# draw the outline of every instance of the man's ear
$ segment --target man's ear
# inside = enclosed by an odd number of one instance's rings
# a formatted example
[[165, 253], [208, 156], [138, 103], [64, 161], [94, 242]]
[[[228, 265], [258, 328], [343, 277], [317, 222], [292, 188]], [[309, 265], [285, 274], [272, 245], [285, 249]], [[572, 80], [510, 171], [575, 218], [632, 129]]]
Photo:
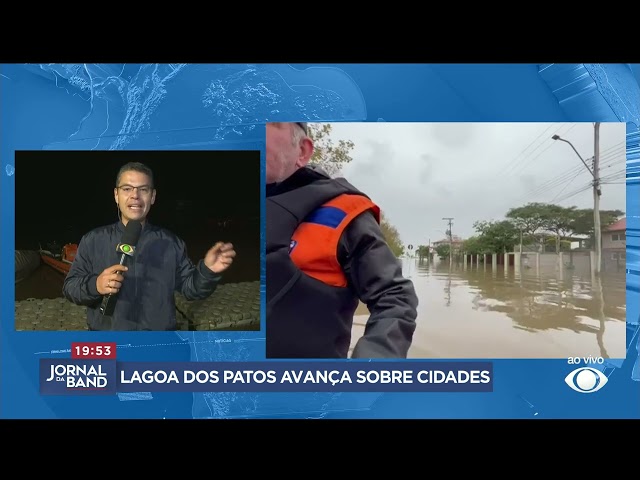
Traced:
[[300, 142], [300, 150], [298, 160], [295, 165], [300, 168], [305, 167], [308, 163], [313, 155], [314, 149], [314, 145], [311, 139], [305, 136]]
[[156, 189], [153, 189], [151, 200], [151, 204], [152, 206], [155, 202], [156, 198]]

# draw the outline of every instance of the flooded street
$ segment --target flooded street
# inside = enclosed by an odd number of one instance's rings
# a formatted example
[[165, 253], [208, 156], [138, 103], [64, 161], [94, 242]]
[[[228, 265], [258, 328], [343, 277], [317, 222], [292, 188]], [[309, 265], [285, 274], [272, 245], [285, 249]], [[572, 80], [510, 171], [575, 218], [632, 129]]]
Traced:
[[[565, 271], [561, 275], [552, 270], [537, 273], [535, 268], [515, 271], [513, 265], [506, 270], [502, 264], [493, 269], [491, 264], [467, 265], [466, 269], [456, 264], [450, 269], [448, 261], [430, 263], [416, 259], [403, 259], [403, 273], [413, 281], [419, 297], [417, 327], [409, 354], [409, 358], [565, 358], [569, 356], [600, 356], [606, 358], [624, 358], [626, 354], [626, 328], [625, 321], [626, 289], [624, 268], [593, 279], [588, 273]], [[362, 304], [355, 319], [353, 345], [361, 335], [368, 317], [366, 308]]]
[[[594, 281], [585, 271], [565, 271], [562, 276], [553, 271], [536, 272], [535, 268], [516, 271], [512, 265], [505, 271], [503, 264], [493, 269], [491, 264], [449, 266], [448, 262], [422, 263], [415, 259], [403, 259], [403, 273], [413, 281], [419, 297], [417, 326], [409, 358], [565, 358], [569, 356], [601, 356], [607, 358], [624, 358], [626, 333], [625, 317], [626, 289], [624, 269], [604, 274]], [[64, 276], [43, 264], [27, 278], [16, 284], [16, 301], [32, 298], [60, 298]], [[257, 258], [247, 255], [235, 266], [231, 281], [246, 281], [255, 279]], [[362, 333], [368, 316], [367, 308], [361, 304], [355, 319], [352, 346]]]

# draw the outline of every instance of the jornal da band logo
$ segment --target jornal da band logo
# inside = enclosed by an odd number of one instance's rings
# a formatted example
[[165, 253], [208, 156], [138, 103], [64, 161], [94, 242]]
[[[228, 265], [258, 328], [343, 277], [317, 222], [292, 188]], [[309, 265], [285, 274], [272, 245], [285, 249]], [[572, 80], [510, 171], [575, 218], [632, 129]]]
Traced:
[[53, 365], [50, 366], [50, 374], [46, 381], [49, 382], [64, 382], [67, 388], [106, 388], [108, 383], [107, 374], [102, 368], [102, 365], [85, 365], [65, 364]]
[[94, 360], [42, 359], [40, 365], [40, 390], [42, 394], [55, 395], [96, 394], [113, 394], [116, 390], [116, 369], [115, 360]]

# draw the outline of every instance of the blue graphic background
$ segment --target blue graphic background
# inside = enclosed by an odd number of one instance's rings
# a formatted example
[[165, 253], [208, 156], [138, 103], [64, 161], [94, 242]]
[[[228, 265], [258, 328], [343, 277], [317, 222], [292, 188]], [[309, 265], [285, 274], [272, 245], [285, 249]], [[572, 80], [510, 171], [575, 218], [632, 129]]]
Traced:
[[[640, 68], [637, 64], [361, 65], [336, 65], [45, 64], [0, 66], [0, 128], [2, 168], [0, 175], [0, 319], [0, 416], [4, 418], [397, 418], [640, 418], [639, 308], [640, 294]], [[258, 361], [264, 359], [264, 322], [262, 332], [181, 332], [141, 333], [110, 332], [97, 336], [88, 332], [14, 332], [14, 225], [15, 149], [260, 149], [264, 158], [264, 126], [265, 121], [462, 121], [627, 122], [627, 358], [608, 361], [600, 368], [610, 380], [597, 394], [584, 395], [567, 388], [563, 378], [576, 367], [565, 360], [494, 360], [494, 393], [138, 393], [104, 397], [45, 397], [38, 393], [38, 366], [40, 357], [67, 358], [70, 343], [101, 340], [118, 343], [118, 361]]]

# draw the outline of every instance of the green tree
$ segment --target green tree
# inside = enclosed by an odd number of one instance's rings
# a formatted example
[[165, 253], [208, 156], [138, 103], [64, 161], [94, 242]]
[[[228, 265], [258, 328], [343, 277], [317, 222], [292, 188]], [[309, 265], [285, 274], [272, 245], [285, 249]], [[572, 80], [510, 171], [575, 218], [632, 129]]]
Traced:
[[507, 220], [500, 221], [476, 221], [473, 225], [474, 229], [479, 233], [481, 244], [485, 253], [501, 253], [511, 251], [514, 245], [519, 244], [519, 236], [520, 232], [512, 222]]
[[551, 232], [555, 235], [556, 249], [556, 253], [560, 253], [562, 239], [573, 232], [572, 226], [576, 213], [576, 207], [563, 207], [558, 205], [548, 204], [543, 209], [542, 218], [544, 222], [544, 227], [546, 231]]
[[[535, 239], [545, 252], [548, 234], [552, 234], [555, 239], [556, 252], [560, 252], [563, 238], [574, 233], [584, 233], [577, 230], [578, 225], [583, 230], [590, 228], [593, 232], [593, 210], [578, 210], [574, 207], [564, 207], [559, 205], [543, 203], [530, 203], [524, 206], [510, 209], [506, 214], [506, 218], [513, 222], [517, 229], [521, 230], [523, 242]], [[586, 218], [591, 214], [591, 222]]]
[[356, 145], [350, 140], [339, 140], [336, 145], [331, 137], [332, 125], [327, 123], [320, 124], [308, 123], [308, 134], [314, 143], [314, 152], [310, 160], [311, 164], [318, 165], [326, 171], [329, 175], [334, 176], [340, 174], [344, 165], [352, 161], [350, 153]]
[[528, 235], [535, 235], [538, 231], [544, 227], [543, 213], [546, 207], [546, 204], [533, 202], [521, 207], [512, 208], [506, 213], [506, 218], [512, 220], [515, 225], [519, 228], [522, 228], [523, 234]]
[[[545, 221], [544, 216], [547, 205], [543, 203], [531, 202], [523, 206], [510, 209], [505, 216], [509, 220], [511, 220], [517, 229], [522, 232], [520, 241], [525, 241], [536, 237], [545, 226]], [[538, 238], [539, 243], [543, 241], [541, 238]]]
[[463, 243], [463, 247], [462, 249], [464, 253], [475, 255], [473, 254], [477, 254], [490, 253], [486, 247], [483, 243], [484, 238], [480, 236], [473, 236], [466, 239]]
[[447, 244], [440, 244], [434, 248], [438, 256], [442, 259], [446, 259], [449, 257], [450, 251], [450, 246]]
[[[500, 253], [522, 243], [537, 242], [541, 251], [547, 251], [546, 246], [554, 243], [556, 252], [570, 248], [571, 235], [589, 235], [593, 244], [594, 232], [593, 209], [578, 209], [574, 206], [568, 207], [552, 204], [532, 202], [522, 206], [509, 209], [505, 216], [507, 220], [498, 222], [477, 221], [474, 226], [479, 235], [465, 241], [464, 250], [468, 253], [488, 253], [493, 252]], [[603, 229], [617, 221], [625, 213], [619, 210], [600, 210], [601, 225]]]
[[[588, 235], [592, 246], [595, 242], [595, 237], [593, 209], [580, 209], [575, 211], [572, 224], [573, 232], [580, 235]], [[603, 229], [611, 225], [624, 215], [624, 212], [619, 210], [600, 210], [600, 216], [601, 228]]]
[[382, 232], [387, 243], [392, 251], [397, 257], [401, 256], [404, 252], [404, 246], [401, 240], [398, 230], [381, 214], [381, 223], [380, 223]]

